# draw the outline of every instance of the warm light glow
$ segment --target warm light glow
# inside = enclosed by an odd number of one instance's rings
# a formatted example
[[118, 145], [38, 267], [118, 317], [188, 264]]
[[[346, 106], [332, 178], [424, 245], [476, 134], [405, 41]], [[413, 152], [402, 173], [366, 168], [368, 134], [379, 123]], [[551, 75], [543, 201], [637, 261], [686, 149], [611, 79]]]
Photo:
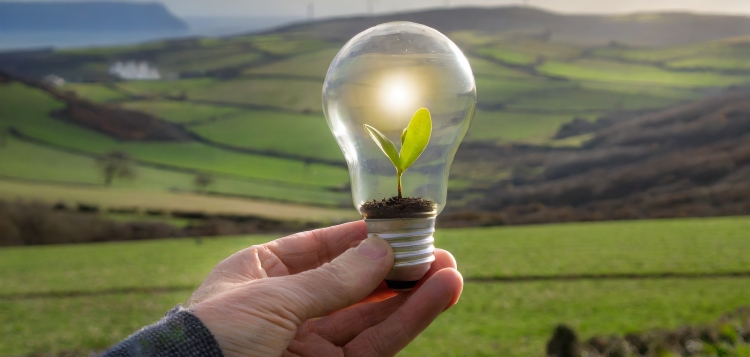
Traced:
[[385, 89], [386, 104], [396, 107], [402, 110], [410, 101], [409, 94], [409, 89], [404, 81], [392, 81]]
[[381, 94], [382, 104], [387, 111], [393, 114], [400, 114], [409, 110], [413, 106], [415, 105], [416, 93], [416, 89], [412, 82], [405, 75], [394, 75], [394, 76], [387, 78], [384, 82], [381, 89]]

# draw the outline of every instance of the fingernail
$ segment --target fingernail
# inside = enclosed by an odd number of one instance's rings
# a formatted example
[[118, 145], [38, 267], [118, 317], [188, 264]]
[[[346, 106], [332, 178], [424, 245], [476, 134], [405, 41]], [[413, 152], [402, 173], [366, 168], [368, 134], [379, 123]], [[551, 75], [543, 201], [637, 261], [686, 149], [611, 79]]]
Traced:
[[379, 238], [372, 237], [365, 240], [357, 247], [356, 252], [359, 254], [369, 258], [373, 260], [382, 258], [388, 255], [389, 251], [389, 247], [388, 243], [383, 240]]

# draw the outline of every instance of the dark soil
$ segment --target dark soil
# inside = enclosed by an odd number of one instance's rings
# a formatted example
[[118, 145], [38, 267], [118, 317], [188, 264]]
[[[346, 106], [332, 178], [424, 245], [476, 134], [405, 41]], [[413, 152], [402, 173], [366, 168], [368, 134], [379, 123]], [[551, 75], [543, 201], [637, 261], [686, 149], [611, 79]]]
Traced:
[[397, 218], [415, 218], [428, 216], [435, 213], [436, 204], [429, 200], [415, 197], [405, 197], [400, 199], [396, 196], [378, 201], [374, 200], [365, 202], [359, 209], [365, 218], [374, 219]]

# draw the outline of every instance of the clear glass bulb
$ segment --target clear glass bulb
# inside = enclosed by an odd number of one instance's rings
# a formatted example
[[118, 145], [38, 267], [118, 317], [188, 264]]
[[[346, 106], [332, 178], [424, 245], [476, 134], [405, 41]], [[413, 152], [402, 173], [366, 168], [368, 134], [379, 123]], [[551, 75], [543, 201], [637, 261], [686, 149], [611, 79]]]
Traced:
[[[418, 159], [402, 174], [403, 196], [432, 201], [432, 208], [428, 215], [434, 231], [434, 217], [442, 211], [446, 202], [449, 171], [454, 155], [470, 124], [476, 104], [476, 86], [468, 60], [453, 42], [435, 29], [411, 22], [390, 22], [373, 27], [355, 36], [340, 50], [329, 68], [323, 89], [323, 108], [330, 128], [344, 154], [349, 168], [354, 206], [370, 221], [373, 217], [361, 208], [368, 201], [379, 201], [398, 195], [397, 175], [394, 165], [364, 128], [365, 124], [372, 126], [386, 136], [400, 150], [402, 132], [418, 109], [425, 108], [430, 111], [432, 122], [432, 133], [428, 144]], [[412, 225], [406, 230], [419, 231], [420, 224]], [[371, 233], [375, 227], [368, 223]]]
[[354, 205], [358, 209], [368, 200], [379, 200], [396, 195], [397, 188], [395, 168], [364, 129], [363, 123], [375, 127], [399, 147], [402, 130], [406, 128], [413, 114], [420, 108], [427, 108], [431, 113], [433, 128], [429, 144], [416, 162], [403, 175], [403, 196], [426, 198], [435, 203], [438, 213], [444, 208], [446, 201], [448, 175], [454, 155], [470, 124], [476, 103], [476, 87], [471, 68], [466, 58], [454, 43], [438, 31], [423, 25], [407, 22], [393, 22], [376, 26], [364, 31], [353, 38], [341, 49], [329, 68], [323, 89], [323, 108], [330, 127], [343, 152], [349, 167]]

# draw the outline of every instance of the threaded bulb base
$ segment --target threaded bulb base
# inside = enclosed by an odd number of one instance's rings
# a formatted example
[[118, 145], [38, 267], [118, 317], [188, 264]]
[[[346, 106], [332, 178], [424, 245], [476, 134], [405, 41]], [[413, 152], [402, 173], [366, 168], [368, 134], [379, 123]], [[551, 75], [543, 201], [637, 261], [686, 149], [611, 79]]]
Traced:
[[434, 246], [435, 216], [424, 218], [367, 219], [365, 219], [368, 231], [368, 237], [378, 237], [387, 241], [391, 246], [394, 252], [394, 264], [385, 280], [391, 289], [397, 291], [410, 291], [430, 268], [431, 264], [435, 260], [434, 253]]

